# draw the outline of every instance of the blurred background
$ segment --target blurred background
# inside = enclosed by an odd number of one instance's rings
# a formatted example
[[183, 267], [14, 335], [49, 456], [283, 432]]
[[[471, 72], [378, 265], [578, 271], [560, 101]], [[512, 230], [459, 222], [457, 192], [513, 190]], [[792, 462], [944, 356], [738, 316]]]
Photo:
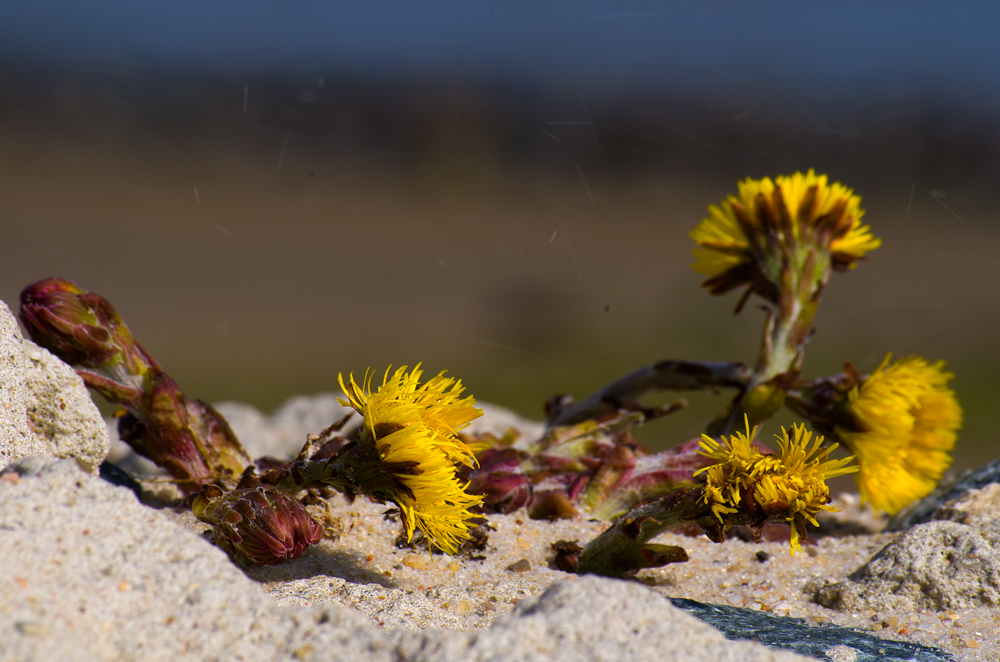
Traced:
[[[415, 363], [460, 376], [475, 396], [540, 419], [544, 400], [557, 392], [581, 397], [643, 363], [663, 358], [755, 361], [764, 316], [754, 305], [733, 317], [737, 294], [713, 298], [700, 288], [687, 232], [741, 180], [814, 168], [855, 189], [883, 246], [849, 274], [833, 274], [807, 353], [805, 377], [836, 373], [846, 359], [868, 372], [889, 352], [946, 360], [967, 417], [956, 451], [956, 468], [977, 466], [998, 456], [1000, 277], [1000, 53], [994, 36], [1000, 9], [989, 3], [769, 3], [761, 8], [726, 2], [659, 3], [592, 0], [568, 2], [180, 2], [0, 3], [0, 297], [16, 310], [19, 289], [45, 276], [65, 276], [111, 300], [141, 342], [189, 394], [212, 401], [237, 400], [271, 411], [290, 396], [336, 389], [337, 372]], [[644, 427], [640, 438], [659, 449], [696, 435], [730, 395], [694, 394], [688, 409]]]

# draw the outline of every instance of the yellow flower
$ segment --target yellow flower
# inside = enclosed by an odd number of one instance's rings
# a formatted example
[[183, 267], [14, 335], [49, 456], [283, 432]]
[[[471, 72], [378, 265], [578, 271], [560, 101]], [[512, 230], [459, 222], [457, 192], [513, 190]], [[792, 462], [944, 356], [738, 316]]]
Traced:
[[469, 537], [469, 520], [475, 516], [469, 510], [481, 504], [482, 498], [465, 492], [468, 485], [459, 479], [455, 465], [477, 466], [472, 450], [456, 434], [481, 414], [472, 396], [460, 398], [464, 389], [460, 381], [440, 374], [421, 385], [419, 381], [422, 373], [418, 364], [410, 374], [404, 365], [390, 376], [387, 369], [382, 384], [373, 395], [371, 388], [371, 375], [367, 373], [360, 387], [351, 374], [348, 385], [339, 375], [340, 384], [350, 401], [341, 403], [351, 406], [364, 417], [365, 433], [372, 436], [382, 462], [414, 468], [395, 474], [409, 492], [392, 497], [401, 511], [408, 540], [412, 539], [414, 529], [419, 528], [433, 544], [448, 553], [456, 553], [462, 540]]
[[[689, 235], [700, 246], [694, 250], [694, 270], [709, 277], [705, 284], [715, 295], [726, 292], [745, 283], [753, 283], [755, 271], [774, 284], [778, 282], [783, 256], [787, 254], [804, 265], [809, 248], [825, 254], [815, 259], [814, 268], [824, 271], [830, 266], [838, 270], [850, 269], [868, 252], [879, 247], [881, 243], [860, 220], [864, 213], [860, 206], [860, 197], [840, 183], [828, 184], [828, 177], [810, 170], [805, 174], [798, 172], [793, 175], [756, 180], [749, 178], [738, 184], [739, 196], [729, 196], [719, 206], [710, 205], [709, 214]], [[807, 251], [797, 251], [800, 246]]]
[[703, 491], [702, 502], [709, 504], [720, 523], [724, 522], [723, 515], [738, 512], [743, 490], [750, 484], [753, 468], [766, 457], [751, 443], [758, 429], [756, 425], [752, 430], [747, 429], [747, 433], [737, 432], [728, 439], [718, 442], [703, 434], [697, 452], [702, 455], [719, 461], [719, 463], [696, 471], [694, 475], [704, 472], [708, 475]]
[[[794, 425], [792, 437], [783, 427], [781, 435], [775, 435], [780, 449], [779, 455], [765, 453], [751, 444], [757, 428], [748, 429], [746, 434], [738, 432], [720, 444], [704, 434], [699, 453], [721, 462], [698, 471], [707, 473], [701, 501], [710, 507], [721, 524], [726, 525], [725, 515], [742, 513], [761, 523], [765, 521], [786, 521], [791, 527], [790, 552], [802, 551], [800, 540], [806, 536], [805, 523], [818, 524], [814, 516], [821, 511], [831, 511], [829, 489], [825, 482], [829, 478], [857, 471], [858, 466], [847, 466], [854, 457], [829, 461], [828, 456], [838, 445], [823, 447], [823, 437], [818, 436], [811, 446], [812, 433], [802, 425]], [[752, 497], [753, 503], [745, 503], [744, 496]]]
[[911, 502], [930, 493], [951, 461], [949, 453], [953, 448], [962, 423], [963, 413], [953, 390], [946, 385], [954, 375], [943, 370], [943, 360], [930, 365], [921, 357], [909, 357], [888, 365], [891, 353], [872, 374], [848, 392], [846, 407], [854, 422], [854, 429], [837, 428], [837, 433], [857, 456], [860, 467], [856, 480], [862, 498], [878, 509], [894, 514]]

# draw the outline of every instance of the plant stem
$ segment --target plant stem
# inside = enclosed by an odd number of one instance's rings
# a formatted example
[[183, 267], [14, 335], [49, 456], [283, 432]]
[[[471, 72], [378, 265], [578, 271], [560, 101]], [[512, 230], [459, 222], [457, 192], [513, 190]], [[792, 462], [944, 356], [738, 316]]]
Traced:
[[570, 425], [597, 418], [633, 404], [645, 394], [665, 390], [701, 390], [722, 387], [745, 389], [752, 373], [749, 367], [740, 362], [709, 362], [674, 360], [665, 360], [641, 367], [600, 389], [580, 402], [554, 406], [547, 417], [549, 427]]
[[817, 270], [815, 252], [809, 250], [800, 266], [795, 268], [787, 258], [783, 264], [777, 290], [777, 299], [768, 309], [758, 362], [744, 390], [717, 419], [710, 424], [707, 432], [712, 436], [728, 435], [745, 417], [750, 428], [771, 417], [784, 403], [786, 392], [798, 378], [803, 359], [804, 346], [809, 337], [829, 268]]
[[[618, 576], [645, 567], [653, 567], [667, 563], [687, 560], [686, 552], [680, 547], [656, 546], [647, 545], [648, 540], [668, 529], [688, 522], [700, 520], [711, 516], [711, 510], [704, 504], [698, 504], [701, 493], [700, 489], [682, 489], [672, 494], [635, 507], [587, 545], [579, 557], [577, 572], [609, 576]], [[658, 557], [650, 564], [650, 556]]]

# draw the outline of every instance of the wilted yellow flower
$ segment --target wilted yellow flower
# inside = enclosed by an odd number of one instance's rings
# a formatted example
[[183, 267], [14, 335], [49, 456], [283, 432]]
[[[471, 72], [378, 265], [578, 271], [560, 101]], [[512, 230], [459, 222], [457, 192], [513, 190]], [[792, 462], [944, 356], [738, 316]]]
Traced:
[[394, 495], [392, 500], [400, 507], [408, 540], [412, 538], [414, 528], [419, 528], [434, 545], [449, 553], [455, 553], [462, 540], [469, 537], [469, 520], [474, 516], [469, 510], [481, 503], [482, 498], [466, 493], [467, 485], [457, 476], [456, 465], [477, 466], [472, 450], [455, 434], [482, 414], [472, 396], [460, 397], [464, 389], [460, 381], [440, 374], [421, 385], [419, 381], [422, 373], [419, 364], [407, 375], [405, 365], [390, 375], [387, 369], [382, 384], [373, 395], [371, 388], [371, 374], [367, 374], [360, 387], [351, 375], [347, 385], [339, 375], [340, 384], [350, 401], [341, 403], [351, 406], [364, 417], [365, 432], [373, 437], [382, 462], [412, 467], [395, 475], [410, 492]]
[[964, 415], [953, 390], [947, 386], [954, 374], [944, 371], [944, 361], [929, 364], [921, 357], [908, 357], [889, 365], [890, 353], [871, 375], [848, 392], [846, 407], [854, 422], [854, 429], [837, 428], [837, 433], [857, 456], [860, 467], [856, 480], [862, 498], [877, 508], [894, 514], [911, 502], [930, 493], [951, 461], [949, 452], [953, 449]]
[[746, 283], [753, 283], [757, 274], [777, 284], [784, 255], [801, 263], [794, 266], [803, 267], [809, 249], [825, 254], [814, 257], [813, 267], [822, 273], [828, 266], [841, 271], [850, 268], [868, 252], [879, 247], [881, 243], [860, 220], [864, 213], [860, 206], [860, 197], [840, 183], [828, 184], [828, 177], [810, 170], [805, 175], [799, 172], [789, 176], [778, 176], [774, 182], [768, 177], [758, 180], [748, 178], [738, 184], [739, 196], [728, 196], [719, 206], [710, 205], [709, 214], [689, 235], [700, 246], [693, 251], [696, 260], [693, 269], [709, 277], [705, 284], [715, 294], [720, 294]]
[[[791, 438], [785, 429], [776, 437], [780, 450], [778, 455], [765, 453], [751, 444], [757, 428], [748, 429], [746, 434], [739, 432], [720, 443], [703, 434], [700, 453], [721, 462], [698, 471], [707, 474], [701, 502], [709, 505], [721, 524], [726, 525], [725, 515], [745, 512], [758, 521], [786, 521], [791, 527], [790, 551], [801, 551], [800, 539], [806, 536], [805, 523], [818, 524], [814, 516], [821, 511], [835, 511], [829, 504], [830, 497], [827, 479], [859, 470], [857, 466], [847, 466], [854, 457], [829, 461], [828, 456], [838, 445], [823, 447], [823, 437], [818, 436], [811, 446], [812, 433], [802, 425], [794, 425]], [[752, 497], [752, 503], [745, 503], [744, 495]]]

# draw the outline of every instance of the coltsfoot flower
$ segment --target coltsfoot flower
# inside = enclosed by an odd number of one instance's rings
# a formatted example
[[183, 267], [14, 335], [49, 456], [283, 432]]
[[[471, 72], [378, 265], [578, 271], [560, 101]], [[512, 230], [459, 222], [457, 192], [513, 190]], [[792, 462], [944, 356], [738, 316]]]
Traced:
[[245, 476], [233, 491], [225, 492], [216, 485], [205, 485], [192, 504], [193, 513], [202, 521], [211, 525], [218, 545], [232, 555], [242, 556], [259, 565], [271, 565], [297, 558], [311, 545], [317, 543], [322, 538], [322, 529], [298, 500], [271, 485], [263, 484], [254, 476]]
[[[374, 496], [393, 501], [400, 509], [407, 539], [411, 540], [415, 529], [420, 529], [432, 544], [449, 553], [455, 553], [463, 540], [469, 537], [470, 520], [476, 516], [470, 511], [481, 504], [482, 497], [468, 493], [468, 483], [461, 481], [457, 471], [458, 465], [477, 466], [473, 450], [458, 437], [457, 433], [482, 414], [472, 396], [460, 397], [464, 390], [461, 381], [439, 374], [420, 385], [420, 364], [410, 372], [403, 366], [391, 374], [387, 370], [380, 387], [373, 394], [370, 373], [359, 386], [351, 375], [345, 384], [342, 374], [338, 379], [349, 400], [341, 402], [354, 408], [364, 419], [362, 435], [358, 442], [360, 449], [372, 443], [378, 456], [372, 460], [385, 466], [395, 479], [391, 484], [383, 482]], [[369, 493], [358, 479], [354, 480], [362, 492]]]
[[747, 429], [746, 433], [739, 432], [719, 442], [705, 435], [702, 440], [702, 454], [720, 462], [697, 472], [707, 474], [700, 502], [709, 506], [723, 529], [731, 522], [751, 521], [757, 528], [767, 521], [788, 523], [791, 527], [790, 552], [802, 551], [801, 540], [807, 537], [806, 524], [819, 525], [814, 516], [822, 511], [835, 511], [835, 507], [829, 505], [830, 495], [826, 479], [857, 471], [857, 465], [848, 466], [854, 457], [832, 460], [827, 457], [838, 445], [823, 446], [823, 437], [819, 436], [810, 444], [813, 434], [802, 425], [793, 425], [791, 436], [783, 427], [781, 435], [775, 435], [781, 452], [777, 455], [764, 452], [752, 442], [758, 428]]
[[705, 473], [707, 478], [703, 491], [702, 501], [711, 507], [713, 513], [722, 524], [725, 515], [738, 512], [744, 491], [750, 485], [754, 468], [766, 460], [766, 456], [752, 443], [758, 428], [756, 426], [745, 434], [738, 431], [727, 439], [716, 441], [707, 435], [703, 435], [697, 452], [719, 463], [697, 470], [694, 475]]
[[907, 357], [889, 365], [890, 353], [872, 374], [848, 391], [844, 407], [850, 418], [835, 428], [837, 434], [857, 456], [860, 468], [856, 480], [862, 498], [878, 509], [893, 513], [931, 492], [951, 462], [949, 452], [953, 449], [963, 418], [963, 412], [954, 392], [948, 385], [954, 374], [945, 371], [943, 360], [930, 364], [922, 357]]
[[[881, 245], [881, 240], [872, 235], [868, 226], [861, 224], [860, 197], [840, 183], [829, 184], [827, 176], [810, 171], [803, 173], [756, 180], [749, 178], [739, 183], [739, 193], [709, 207], [709, 215], [688, 235], [700, 246], [694, 250], [695, 263], [692, 268], [710, 278], [703, 284], [714, 294], [724, 293], [744, 284], [750, 284], [761, 296], [774, 300], [785, 263], [790, 260], [795, 271], [811, 266], [820, 281], [829, 269], [844, 270], [853, 268], [858, 260]], [[814, 253], [811, 264], [806, 263], [810, 252]]]

